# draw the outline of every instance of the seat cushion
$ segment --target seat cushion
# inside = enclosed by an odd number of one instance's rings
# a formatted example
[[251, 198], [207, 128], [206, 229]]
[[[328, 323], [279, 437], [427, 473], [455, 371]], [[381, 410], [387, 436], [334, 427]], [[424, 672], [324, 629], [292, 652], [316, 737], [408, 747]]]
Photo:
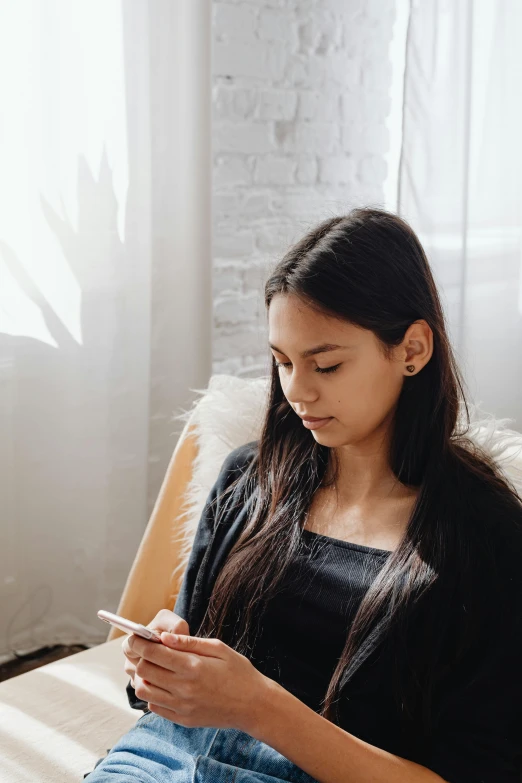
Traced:
[[4, 783], [74, 783], [82, 780], [85, 773], [91, 771], [96, 763], [118, 739], [132, 727], [143, 713], [129, 707], [125, 688], [129, 678], [124, 669], [124, 656], [121, 648], [122, 639], [118, 638], [14, 677], [0, 683], [0, 780]]

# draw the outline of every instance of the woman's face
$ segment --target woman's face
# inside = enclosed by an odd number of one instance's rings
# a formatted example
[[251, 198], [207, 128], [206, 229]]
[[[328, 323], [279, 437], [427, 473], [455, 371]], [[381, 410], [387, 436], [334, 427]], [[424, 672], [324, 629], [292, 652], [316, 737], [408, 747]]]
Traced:
[[[364, 441], [373, 434], [386, 429], [392, 418], [403, 384], [407, 364], [415, 364], [417, 373], [426, 362], [429, 345], [423, 336], [432, 332], [425, 322], [417, 322], [409, 327], [402, 345], [395, 352], [391, 360], [385, 358], [379, 349], [377, 339], [372, 332], [314, 311], [293, 295], [276, 295], [269, 306], [269, 341], [274, 358], [279, 365], [278, 372], [283, 393], [296, 414], [321, 418], [332, 417], [327, 424], [311, 432], [317, 441], [329, 446], [338, 446]], [[334, 349], [309, 355], [301, 355], [322, 344], [341, 346]]]

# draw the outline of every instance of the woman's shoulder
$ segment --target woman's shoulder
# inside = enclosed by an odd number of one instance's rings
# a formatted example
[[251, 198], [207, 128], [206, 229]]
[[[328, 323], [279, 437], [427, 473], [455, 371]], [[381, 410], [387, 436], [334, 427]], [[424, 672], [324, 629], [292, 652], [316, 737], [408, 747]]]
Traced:
[[517, 634], [522, 635], [522, 502], [513, 497], [506, 496], [484, 505], [483, 516], [487, 532], [484, 549], [487, 565], [487, 581], [483, 588], [486, 592], [488, 602], [493, 606], [499, 622], [504, 622], [507, 628], [518, 629]]
[[476, 475], [466, 471], [461, 474], [459, 482], [460, 494], [455, 500], [459, 507], [459, 512], [468, 525], [468, 534], [478, 543], [485, 542], [487, 546], [509, 555], [510, 551], [514, 554], [518, 553], [522, 555], [522, 498], [507, 489]]
[[259, 447], [259, 439], [255, 439], [239, 446], [238, 446], [231, 451], [228, 456], [233, 462], [239, 466], [242, 466], [250, 461], [258, 451]]
[[233, 481], [241, 477], [258, 451], [259, 441], [258, 439], [237, 446], [228, 453], [223, 462], [220, 470], [217, 482], [220, 488], [228, 487]]
[[512, 562], [518, 572], [522, 563], [522, 500], [506, 495], [504, 497], [490, 498], [488, 502], [483, 503], [481, 514], [486, 527], [488, 540], [498, 557], [505, 559], [506, 565]]

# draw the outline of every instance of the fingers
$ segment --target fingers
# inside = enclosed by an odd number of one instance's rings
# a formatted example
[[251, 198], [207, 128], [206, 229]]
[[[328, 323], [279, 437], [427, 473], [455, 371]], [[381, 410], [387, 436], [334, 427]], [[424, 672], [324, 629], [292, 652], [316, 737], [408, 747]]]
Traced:
[[168, 704], [172, 699], [172, 695], [170, 691], [164, 689], [136, 675], [136, 683], [133, 687], [138, 698], [144, 701], [153, 703], [166, 709], [171, 709]]
[[128, 647], [128, 637], [126, 636], [122, 644], [122, 650], [125, 656], [125, 660], [124, 669], [125, 673], [130, 677], [131, 684], [134, 689], [135, 687], [134, 680], [136, 673], [136, 666], [140, 659], [140, 657], [132, 653], [132, 652]]
[[132, 686], [134, 687], [134, 679], [136, 675], [136, 673], [135, 668], [130, 666], [131, 665], [127, 665], [123, 668], [128, 677], [130, 677]]
[[168, 609], [161, 609], [156, 615], [152, 621], [146, 626], [154, 630], [189, 635], [189, 627], [187, 622], [180, 616]]
[[135, 636], [132, 643], [132, 650], [139, 655], [138, 665], [140, 662], [147, 661], [163, 669], [178, 673], [186, 673], [192, 671], [193, 659], [198, 657], [187, 651], [177, 650], [164, 644], [158, 644]]
[[139, 656], [131, 650], [128, 643], [129, 637], [126, 635], [122, 643], [122, 650], [124, 654], [127, 658], [133, 662], [139, 660]]

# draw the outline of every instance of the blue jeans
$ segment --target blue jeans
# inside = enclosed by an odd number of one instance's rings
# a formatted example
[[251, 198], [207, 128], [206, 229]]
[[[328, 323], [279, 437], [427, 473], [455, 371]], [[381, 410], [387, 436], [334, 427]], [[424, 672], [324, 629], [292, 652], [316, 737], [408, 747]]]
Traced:
[[271, 747], [240, 730], [229, 728], [185, 727], [151, 712], [141, 716], [133, 727], [118, 740], [105, 757], [99, 760], [94, 768], [84, 779], [89, 783], [318, 783], [315, 779]]

